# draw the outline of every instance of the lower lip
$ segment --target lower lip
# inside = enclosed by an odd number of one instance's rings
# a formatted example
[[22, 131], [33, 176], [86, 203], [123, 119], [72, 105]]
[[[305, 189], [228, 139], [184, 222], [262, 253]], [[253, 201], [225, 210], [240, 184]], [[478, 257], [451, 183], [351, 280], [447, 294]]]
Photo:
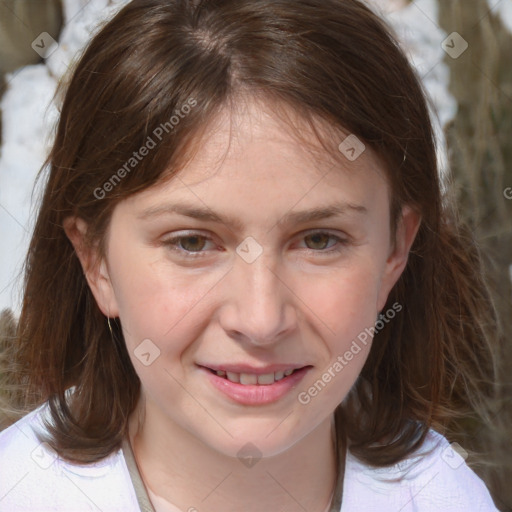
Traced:
[[311, 366], [307, 366], [278, 381], [268, 385], [245, 385], [238, 383], [231, 382], [226, 378], [220, 377], [202, 366], [201, 369], [213, 385], [219, 390], [236, 402], [245, 405], [262, 405], [272, 403], [277, 401], [292, 390], [304, 377], [311, 368]]

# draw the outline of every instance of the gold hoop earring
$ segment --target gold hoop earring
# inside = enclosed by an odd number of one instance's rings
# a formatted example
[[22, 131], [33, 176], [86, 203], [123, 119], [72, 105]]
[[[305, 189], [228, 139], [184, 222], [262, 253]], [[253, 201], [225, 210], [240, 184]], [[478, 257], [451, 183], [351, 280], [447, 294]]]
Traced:
[[113, 333], [112, 328], [110, 323], [110, 319], [111, 318], [107, 317], [107, 321], [110, 332], [112, 337], [113, 337]]

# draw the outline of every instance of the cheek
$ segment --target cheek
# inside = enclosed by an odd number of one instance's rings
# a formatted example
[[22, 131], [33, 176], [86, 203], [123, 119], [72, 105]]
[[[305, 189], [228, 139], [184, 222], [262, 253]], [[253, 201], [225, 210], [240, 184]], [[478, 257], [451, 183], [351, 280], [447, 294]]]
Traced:
[[357, 379], [365, 363], [371, 348], [372, 337], [370, 328], [374, 327], [377, 315], [376, 302], [378, 280], [374, 267], [361, 265], [328, 278], [311, 282], [309, 300], [316, 318], [316, 325], [321, 325], [323, 338], [328, 354], [318, 372], [311, 376], [298, 391], [297, 400], [311, 415], [322, 415], [326, 411], [332, 411], [345, 398]]
[[[174, 268], [166, 263], [152, 261], [142, 254], [127, 254], [113, 272], [114, 291], [119, 309], [119, 313], [127, 346], [133, 350], [145, 339], [149, 339], [156, 344], [161, 352], [168, 351], [179, 352], [188, 341], [191, 335], [202, 327], [198, 324], [197, 311], [208, 290], [215, 284], [213, 276], [194, 276]], [[192, 316], [196, 322], [191, 322]]]
[[317, 318], [316, 324], [323, 324], [326, 336], [332, 349], [340, 350], [366, 328], [374, 325], [377, 314], [377, 298], [379, 287], [379, 280], [374, 266], [370, 264], [366, 265], [361, 264], [364, 260], [361, 258], [358, 265], [330, 275], [324, 276], [320, 279], [316, 276], [307, 281], [303, 296], [307, 297], [306, 303]]

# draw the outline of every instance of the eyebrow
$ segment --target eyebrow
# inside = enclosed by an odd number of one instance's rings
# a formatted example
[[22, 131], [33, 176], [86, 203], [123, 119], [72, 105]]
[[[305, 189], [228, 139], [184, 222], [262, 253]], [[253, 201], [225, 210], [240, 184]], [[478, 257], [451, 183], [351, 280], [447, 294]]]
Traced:
[[[177, 214], [196, 219], [201, 221], [221, 223], [240, 231], [244, 228], [241, 221], [235, 217], [231, 216], [223, 216], [205, 207], [199, 207], [184, 203], [170, 203], [151, 207], [143, 211], [138, 215], [138, 219], [144, 220], [162, 215]], [[281, 226], [292, 224], [305, 224], [309, 222], [339, 216], [345, 215], [350, 212], [361, 214], [367, 214], [368, 210], [365, 206], [342, 202], [338, 202], [324, 207], [318, 207], [306, 210], [287, 213], [276, 223]]]

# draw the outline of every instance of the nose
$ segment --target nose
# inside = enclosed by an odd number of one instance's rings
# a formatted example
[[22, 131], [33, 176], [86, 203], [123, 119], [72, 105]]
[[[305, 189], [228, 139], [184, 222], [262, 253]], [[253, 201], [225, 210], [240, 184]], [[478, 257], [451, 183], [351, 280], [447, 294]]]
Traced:
[[238, 341], [263, 346], [274, 344], [293, 332], [297, 327], [296, 299], [284, 274], [278, 267], [262, 255], [254, 262], [248, 263], [241, 258], [237, 258], [228, 280], [224, 283], [227, 288], [227, 299], [223, 306], [219, 317], [221, 326], [228, 335]]

